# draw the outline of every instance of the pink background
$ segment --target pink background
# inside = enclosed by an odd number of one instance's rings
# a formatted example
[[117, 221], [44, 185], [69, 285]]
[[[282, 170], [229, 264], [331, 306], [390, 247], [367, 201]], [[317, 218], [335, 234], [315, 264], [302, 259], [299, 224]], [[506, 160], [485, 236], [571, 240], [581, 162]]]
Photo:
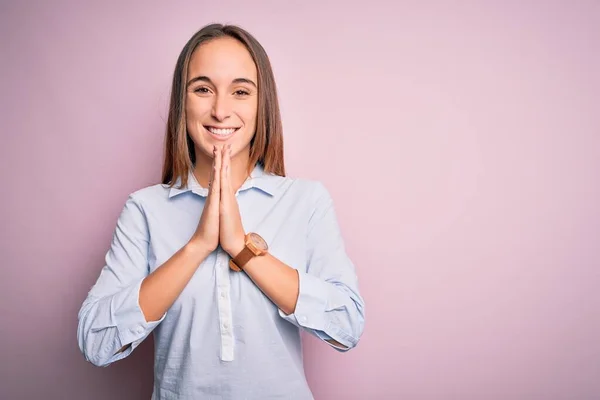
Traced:
[[0, 178], [4, 184], [0, 207], [2, 271], [0, 399], [149, 399], [152, 379], [152, 344], [149, 340], [129, 358], [102, 370], [85, 362], [76, 345], [77, 311], [100, 270], [119, 213], [128, 193], [159, 181], [170, 80], [177, 55], [188, 38], [203, 25], [213, 21], [238, 23], [254, 34], [270, 53], [280, 91], [289, 175], [323, 180], [333, 195], [350, 256], [355, 260], [367, 306], [367, 324], [360, 346], [345, 355], [306, 337], [306, 372], [317, 399], [527, 399], [600, 399], [600, 2], [538, 2], [358, 2], [170, 2], [109, 4], [105, 2], [3, 2], [0, 8], [1, 65]]

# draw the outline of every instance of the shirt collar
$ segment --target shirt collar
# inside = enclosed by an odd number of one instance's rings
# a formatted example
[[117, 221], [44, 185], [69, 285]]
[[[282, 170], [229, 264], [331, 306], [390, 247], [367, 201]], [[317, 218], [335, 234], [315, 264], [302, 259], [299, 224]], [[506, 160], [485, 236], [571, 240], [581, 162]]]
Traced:
[[[277, 175], [270, 174], [264, 171], [264, 167], [259, 163], [257, 163], [254, 168], [250, 176], [242, 185], [239, 190], [239, 192], [253, 188], [259, 189], [272, 196], [276, 194], [279, 181]], [[191, 168], [188, 172], [188, 182], [186, 187], [180, 188], [181, 184], [181, 177], [177, 178], [175, 185], [169, 189], [169, 199], [179, 194], [191, 191], [203, 197], [208, 196], [208, 189], [201, 186], [196, 179]]]

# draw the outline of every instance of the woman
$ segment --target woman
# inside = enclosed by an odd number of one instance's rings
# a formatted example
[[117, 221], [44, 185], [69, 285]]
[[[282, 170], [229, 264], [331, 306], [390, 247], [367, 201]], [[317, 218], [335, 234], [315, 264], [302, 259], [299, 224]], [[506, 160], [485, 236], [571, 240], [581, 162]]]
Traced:
[[354, 266], [346, 253], [329, 193], [320, 182], [285, 177], [282, 128], [273, 73], [265, 50], [251, 35], [239, 27], [214, 24], [197, 31], [182, 50], [175, 68], [168, 122], [162, 183], [131, 193], [120, 215], [105, 265], [79, 312], [78, 343], [87, 361], [102, 367], [126, 357], [153, 331], [155, 340], [155, 380], [152, 399], [265, 399], [269, 398], [312, 399], [303, 369], [300, 329], [306, 330], [341, 352], [356, 346], [364, 328], [364, 302], [359, 293]]

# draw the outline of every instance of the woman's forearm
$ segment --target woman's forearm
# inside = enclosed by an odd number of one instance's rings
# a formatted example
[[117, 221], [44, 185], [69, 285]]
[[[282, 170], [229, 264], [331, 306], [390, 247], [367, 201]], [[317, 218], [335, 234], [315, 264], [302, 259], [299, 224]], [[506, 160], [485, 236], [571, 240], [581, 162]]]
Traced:
[[139, 303], [147, 322], [159, 320], [171, 306], [183, 290], [201, 263], [211, 253], [199, 245], [191, 242], [183, 247], [178, 251], [168, 260], [145, 278], [142, 283], [139, 295]]
[[[287, 315], [292, 314], [296, 311], [296, 306], [299, 294], [299, 276], [297, 270], [289, 266], [270, 254], [264, 256], [254, 257], [245, 265], [244, 270], [247, 274], [266, 296], [282, 311]], [[348, 347], [332, 339], [326, 340], [333, 345], [342, 349]]]
[[[168, 260], [145, 278], [142, 282], [139, 295], [139, 303], [142, 311], [147, 322], [159, 320], [171, 306], [184, 289], [198, 267], [210, 252], [198, 244], [191, 242], [183, 247], [178, 251]], [[126, 350], [132, 344], [127, 342], [117, 353], [118, 354]]]
[[290, 314], [294, 312], [299, 292], [299, 279], [297, 271], [282, 262], [268, 253], [264, 256], [252, 258], [243, 269], [248, 275], [263, 292], [286, 314]]

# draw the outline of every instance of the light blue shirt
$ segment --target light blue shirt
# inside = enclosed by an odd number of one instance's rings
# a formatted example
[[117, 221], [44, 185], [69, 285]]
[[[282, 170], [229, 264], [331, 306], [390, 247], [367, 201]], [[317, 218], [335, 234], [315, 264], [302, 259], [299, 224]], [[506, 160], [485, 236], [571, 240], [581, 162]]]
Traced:
[[[322, 340], [323, 344], [339, 351], [346, 351], [356, 346], [364, 329], [365, 305], [359, 291], [355, 267], [346, 252], [330, 194], [320, 181], [295, 179], [267, 174], [258, 163], [251, 175], [236, 193], [245, 232], [256, 232], [268, 242], [270, 254], [299, 272], [299, 295], [294, 314], [286, 315], [261, 291], [245, 273], [232, 271], [228, 265], [230, 257], [220, 246], [203, 261], [176, 301], [158, 321], [147, 322], [139, 306], [139, 291], [143, 279], [166, 261], [188, 241], [197, 227], [208, 191], [199, 185], [191, 171], [187, 187], [180, 189], [159, 184], [138, 190], [129, 196], [120, 215], [100, 276], [83, 303], [78, 315], [78, 344], [87, 361], [99, 366], [106, 366], [129, 355], [149, 334], [154, 333], [155, 349], [153, 400], [190, 399], [313, 399], [304, 374], [300, 330], [304, 329]], [[329, 338], [348, 347], [343, 349], [328, 343]], [[131, 343], [130, 349], [116, 354], [125, 345]]]

